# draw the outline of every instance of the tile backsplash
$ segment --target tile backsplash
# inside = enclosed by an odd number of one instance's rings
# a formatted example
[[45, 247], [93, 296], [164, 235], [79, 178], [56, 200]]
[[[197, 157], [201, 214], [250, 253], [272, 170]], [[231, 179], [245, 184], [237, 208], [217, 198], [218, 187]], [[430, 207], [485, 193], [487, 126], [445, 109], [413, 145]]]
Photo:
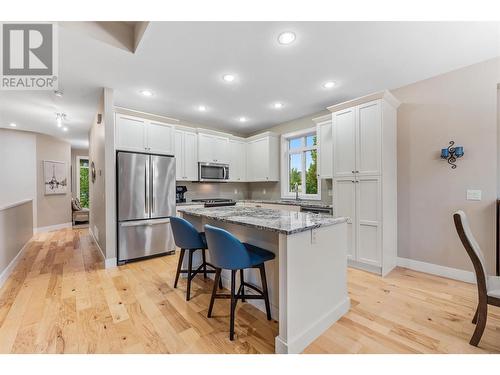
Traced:
[[[276, 200], [281, 198], [280, 182], [263, 182], [241, 183], [205, 183], [187, 182], [177, 181], [178, 186], [182, 185], [187, 187], [186, 197], [188, 201], [193, 199], [202, 198], [225, 198], [237, 200], [250, 199]], [[321, 201], [325, 203], [332, 203], [332, 198], [331, 194], [332, 188], [332, 179], [322, 180], [322, 197]]]

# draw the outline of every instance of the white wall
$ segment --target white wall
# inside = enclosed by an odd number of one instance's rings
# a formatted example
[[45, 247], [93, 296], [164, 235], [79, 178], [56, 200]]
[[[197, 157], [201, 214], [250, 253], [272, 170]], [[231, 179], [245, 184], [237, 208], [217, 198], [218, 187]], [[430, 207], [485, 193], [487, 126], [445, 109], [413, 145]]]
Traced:
[[[0, 176], [1, 180], [0, 187], [0, 207], [6, 206], [26, 199], [36, 200], [36, 135], [33, 133], [14, 130], [0, 129]], [[34, 211], [34, 224], [36, 227], [36, 205], [33, 203]]]

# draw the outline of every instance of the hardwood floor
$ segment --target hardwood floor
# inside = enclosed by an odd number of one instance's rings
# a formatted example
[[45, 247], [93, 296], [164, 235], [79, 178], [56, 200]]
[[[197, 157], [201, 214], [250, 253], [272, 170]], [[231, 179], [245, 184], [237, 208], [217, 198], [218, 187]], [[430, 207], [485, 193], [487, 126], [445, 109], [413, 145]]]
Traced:
[[[14, 272], [0, 291], [0, 353], [273, 353], [278, 327], [277, 322], [267, 322], [265, 314], [248, 304], [238, 304], [235, 342], [229, 341], [229, 301], [217, 300], [214, 310], [214, 318], [208, 319], [206, 315], [212, 283], [198, 276], [193, 283], [192, 298], [188, 304], [185, 300], [185, 281], [181, 280], [177, 289], [172, 288], [178, 256], [163, 257], [105, 270], [98, 250], [92, 241], [86, 228], [37, 234], [29, 244]], [[351, 311], [308, 347], [304, 353], [471, 353], [500, 352], [500, 308], [489, 308], [488, 324], [478, 349], [467, 344], [473, 329], [471, 321], [476, 301], [476, 286], [399, 268], [383, 278], [358, 270], [349, 270], [349, 289], [352, 305]]]

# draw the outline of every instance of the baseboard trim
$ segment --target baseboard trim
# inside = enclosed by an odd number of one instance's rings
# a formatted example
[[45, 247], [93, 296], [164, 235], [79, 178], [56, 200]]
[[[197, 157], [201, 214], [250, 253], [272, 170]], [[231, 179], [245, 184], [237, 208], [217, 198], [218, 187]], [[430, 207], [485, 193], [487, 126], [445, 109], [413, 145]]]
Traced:
[[30, 238], [22, 247], [20, 251], [18, 253], [11, 261], [8, 265], [0, 275], [0, 289], [2, 288], [9, 277], [12, 273], [16, 266], [19, 262], [22, 257], [23, 252], [24, 253], [28, 246], [32, 238]]
[[415, 260], [411, 259], [398, 257], [397, 260], [397, 266], [407, 268], [416, 271], [422, 272], [452, 279], [469, 283], [475, 284], [476, 282], [475, 274], [473, 272], [434, 264]]
[[72, 222], [68, 222], [66, 223], [58, 224], [49, 226], [41, 227], [34, 228], [34, 232], [37, 233], [48, 232], [61, 229], [70, 228], [72, 227]]
[[350, 301], [349, 297], [346, 297], [331, 310], [324, 315], [310, 326], [301, 334], [293, 338], [289, 338], [288, 343], [279, 336], [275, 337], [275, 352], [278, 354], [299, 354], [312, 342], [329, 328], [333, 324], [338, 321], [341, 317], [349, 311], [350, 307]]
[[106, 258], [104, 253], [97, 240], [92, 230], [89, 225], [89, 232], [94, 242], [99, 250], [102, 257], [104, 261], [104, 265], [106, 269], [117, 267], [117, 258]]

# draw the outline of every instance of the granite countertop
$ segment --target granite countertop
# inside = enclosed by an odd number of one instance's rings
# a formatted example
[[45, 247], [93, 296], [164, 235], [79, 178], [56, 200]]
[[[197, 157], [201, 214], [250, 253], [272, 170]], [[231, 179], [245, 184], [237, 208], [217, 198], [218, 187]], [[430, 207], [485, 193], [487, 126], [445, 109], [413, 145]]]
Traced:
[[300, 212], [291, 212], [283, 210], [235, 206], [224, 206], [226, 207], [206, 208], [190, 208], [188, 207], [180, 208], [179, 211], [189, 215], [209, 218], [218, 221], [241, 225], [280, 233], [289, 235], [325, 226], [329, 226], [341, 223], [346, 222], [348, 218], [342, 217], [335, 218], [329, 215]]
[[[269, 204], [285, 205], [289, 205], [305, 207], [311, 207], [316, 208], [314, 207], [325, 208], [332, 208], [332, 204], [326, 204], [321, 201], [301, 200], [297, 201], [293, 200], [264, 200], [247, 199], [243, 200], [235, 200], [238, 202], [243, 202]], [[203, 202], [198, 202], [186, 201], [188, 202], [176, 203], [176, 205], [180, 207], [184, 206], [197, 205], [203, 205]]]
[[270, 204], [289, 205], [305, 207], [331, 208], [332, 208], [332, 204], [327, 204], [321, 201], [307, 200], [296, 200], [292, 199], [288, 200], [286, 199], [272, 200], [258, 200], [251, 199], [247, 200], [243, 200], [243, 202], [259, 203], [266, 204]]

